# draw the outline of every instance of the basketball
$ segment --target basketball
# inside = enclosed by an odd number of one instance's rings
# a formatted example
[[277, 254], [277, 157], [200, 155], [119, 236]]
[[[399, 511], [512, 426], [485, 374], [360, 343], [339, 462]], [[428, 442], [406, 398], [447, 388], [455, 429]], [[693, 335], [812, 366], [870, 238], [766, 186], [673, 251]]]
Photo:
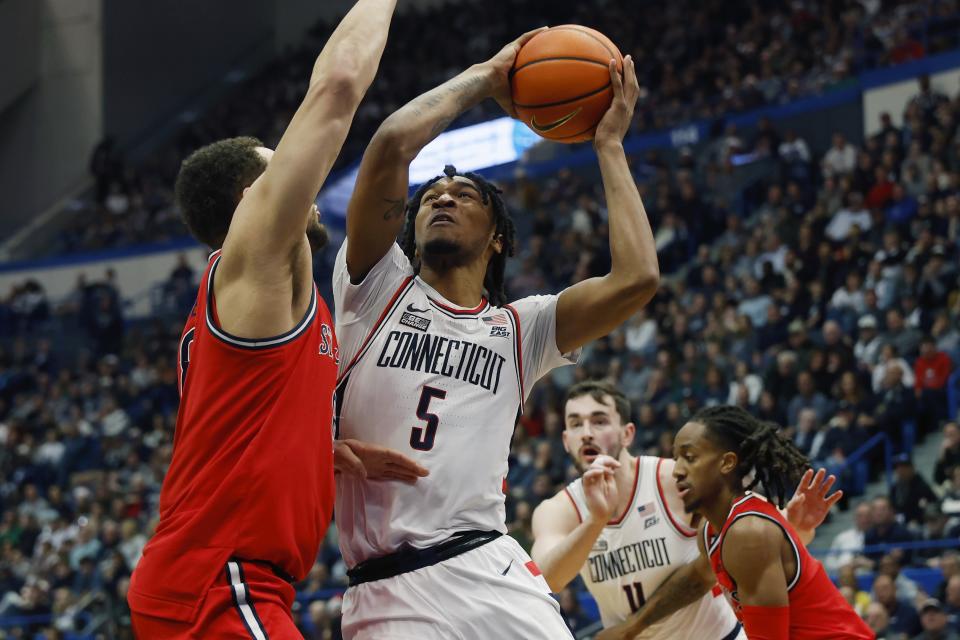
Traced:
[[513, 101], [518, 117], [540, 136], [560, 143], [575, 143], [592, 139], [598, 124], [612, 102], [613, 94], [608, 67], [610, 59], [616, 60], [618, 69], [622, 71], [622, 55], [614, 43], [604, 35], [596, 30], [578, 25], [564, 25], [551, 28], [533, 37], [520, 49], [511, 73], [511, 86]]

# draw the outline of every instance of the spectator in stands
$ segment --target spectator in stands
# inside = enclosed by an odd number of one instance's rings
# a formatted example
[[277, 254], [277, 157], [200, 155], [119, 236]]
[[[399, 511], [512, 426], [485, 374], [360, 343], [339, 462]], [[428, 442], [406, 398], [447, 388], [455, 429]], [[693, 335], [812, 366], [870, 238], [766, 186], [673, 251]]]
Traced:
[[856, 165], [857, 157], [856, 148], [846, 140], [845, 135], [841, 132], [837, 132], [833, 134], [833, 143], [831, 147], [824, 156], [822, 163], [822, 169], [825, 176], [836, 177], [852, 173]]
[[883, 341], [877, 329], [877, 322], [875, 316], [867, 314], [859, 318], [857, 323], [858, 331], [858, 339], [854, 347], [854, 355], [859, 365], [863, 368], [869, 370], [873, 368], [877, 363], [879, 359], [879, 354]]
[[937, 503], [937, 497], [924, 479], [917, 474], [909, 454], [903, 453], [896, 456], [894, 463], [894, 482], [890, 489], [890, 501], [895, 511], [904, 517], [906, 524], [922, 524], [924, 511], [927, 505]]
[[[871, 503], [872, 527], [864, 534], [864, 546], [869, 547], [882, 544], [891, 545], [898, 543], [913, 541], [913, 537], [909, 530], [897, 521], [896, 513], [891, 502], [888, 497], [881, 496], [873, 499]], [[872, 551], [864, 554], [872, 560], [877, 561], [884, 555], [884, 551]], [[898, 550], [904, 559], [908, 559], [910, 555], [909, 551]]]
[[559, 604], [568, 628], [575, 633], [589, 626], [592, 622], [583, 612], [574, 589], [569, 587], [564, 589], [559, 595]]
[[915, 363], [915, 388], [919, 406], [918, 425], [922, 433], [932, 432], [939, 427], [939, 422], [947, 418], [947, 386], [952, 367], [950, 357], [942, 351], [938, 351], [936, 341], [932, 336], [927, 335], [920, 340], [920, 354]]
[[869, 564], [869, 561], [858, 560], [864, 546], [865, 536], [872, 526], [872, 509], [869, 503], [863, 501], [854, 510], [854, 525], [838, 534], [831, 543], [831, 555], [827, 556], [825, 564], [829, 571], [834, 572], [847, 565], [855, 563], [861, 565]]
[[886, 609], [881, 603], [874, 601], [867, 608], [864, 618], [870, 628], [876, 635], [878, 640], [892, 640], [888, 634], [890, 630], [889, 626], [890, 622], [890, 617]]
[[946, 612], [942, 604], [937, 599], [927, 599], [920, 605], [920, 618], [923, 632], [915, 636], [913, 640], [957, 640], [958, 636], [956, 632], [949, 627], [949, 620]]
[[951, 619], [951, 621], [955, 628], [960, 629], [960, 575], [954, 574], [946, 581], [944, 607], [946, 612]]
[[[900, 357], [898, 347], [891, 342], [886, 342], [896, 335], [901, 335], [888, 333], [884, 338], [884, 342], [880, 348], [880, 356], [878, 364], [872, 370], [872, 388], [875, 393], [881, 394], [891, 386], [888, 382], [891, 370], [896, 370], [898, 374], [898, 383], [913, 390], [915, 383], [915, 376], [914, 369], [910, 367], [906, 360]], [[898, 313], [894, 312], [898, 318]]]
[[919, 618], [916, 611], [909, 601], [898, 594], [896, 584], [890, 576], [883, 574], [879, 574], [874, 578], [873, 589], [873, 594], [877, 602], [883, 606], [889, 618], [888, 628], [890, 632], [902, 633], [909, 637], [916, 635], [921, 630]]
[[940, 447], [934, 472], [934, 480], [937, 484], [941, 484], [945, 483], [952, 473], [955, 468], [960, 467], [960, 426], [955, 422], [949, 422], [943, 426], [943, 437]]
[[872, 218], [868, 210], [864, 207], [862, 194], [858, 192], [851, 192], [847, 198], [847, 206], [841, 209], [834, 214], [826, 228], [825, 232], [828, 238], [835, 242], [842, 242], [849, 238], [855, 226], [861, 232], [869, 231], [872, 226]]
[[799, 417], [800, 411], [805, 408], [813, 409], [816, 414], [817, 421], [821, 422], [825, 419], [832, 408], [831, 402], [825, 395], [816, 390], [813, 378], [809, 371], [801, 371], [797, 377], [797, 395], [792, 398], [787, 410], [788, 425], [796, 425]]

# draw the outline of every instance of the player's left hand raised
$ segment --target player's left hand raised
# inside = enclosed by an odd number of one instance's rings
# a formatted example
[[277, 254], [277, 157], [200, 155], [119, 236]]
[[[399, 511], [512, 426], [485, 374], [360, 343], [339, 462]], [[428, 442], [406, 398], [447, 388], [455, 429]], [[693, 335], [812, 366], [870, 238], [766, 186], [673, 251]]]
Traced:
[[494, 98], [510, 117], [516, 117], [516, 113], [512, 99], [510, 83], [510, 72], [514, 65], [517, 55], [524, 44], [538, 34], [547, 29], [547, 27], [542, 27], [526, 33], [504, 47], [494, 56], [484, 64], [490, 72], [490, 97]]
[[429, 471], [411, 459], [398, 452], [388, 448], [352, 439], [335, 441], [334, 458], [335, 473], [342, 473], [369, 480], [395, 480], [413, 484], [420, 478], [429, 475]]
[[632, 122], [636, 104], [640, 94], [640, 89], [632, 56], [628, 55], [623, 60], [623, 71], [622, 76], [613, 60], [610, 61], [609, 70], [614, 96], [610, 106], [598, 125], [595, 135], [595, 146], [607, 142], [622, 142], [629, 130]]
[[813, 469], [808, 469], [802, 477], [794, 495], [786, 506], [786, 517], [797, 531], [813, 531], [823, 522], [831, 508], [842, 498], [843, 492], [839, 490], [828, 496], [828, 493], [836, 480], [835, 476], [831, 475], [827, 477], [825, 469], [820, 468], [815, 475]]

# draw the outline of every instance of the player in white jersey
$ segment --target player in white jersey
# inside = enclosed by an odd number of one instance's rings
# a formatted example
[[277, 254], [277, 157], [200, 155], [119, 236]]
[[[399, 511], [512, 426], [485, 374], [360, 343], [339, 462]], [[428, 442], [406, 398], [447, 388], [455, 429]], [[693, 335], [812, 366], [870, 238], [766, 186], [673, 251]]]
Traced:
[[[409, 164], [421, 149], [461, 113], [489, 96], [509, 107], [509, 69], [528, 34], [509, 45], [488, 62], [476, 65], [397, 111], [383, 123], [364, 154], [347, 217], [347, 241], [339, 253], [333, 274], [341, 368], [336, 401], [338, 435], [405, 450], [430, 473], [414, 484], [374, 482], [338, 475], [336, 510], [340, 544], [350, 580], [343, 607], [343, 628], [346, 639], [556, 639], [570, 637], [545, 580], [527, 554], [506, 533], [503, 486], [513, 428], [533, 384], [552, 368], [573, 362], [579, 346], [606, 334], [647, 303], [656, 291], [659, 275], [653, 236], [622, 147], [639, 91], [632, 60], [625, 59], [623, 79], [611, 64], [614, 101], [598, 128], [595, 143], [607, 198], [612, 266], [608, 275], [579, 282], [558, 295], [534, 296], [507, 305], [502, 285], [505, 260], [513, 252], [514, 228], [498, 189], [476, 174], [460, 174], [452, 167], [420, 188], [407, 203]], [[406, 220], [400, 247], [394, 242]]]
[[[625, 396], [609, 383], [589, 381], [571, 387], [566, 395], [564, 445], [584, 475], [534, 511], [533, 521], [534, 545], [532, 554], [552, 589], [559, 592], [579, 573], [598, 605], [605, 630], [597, 639], [661, 640], [691, 638], [706, 640], [746, 639], [746, 635], [716, 585], [711, 570], [703, 575], [677, 572], [699, 559], [694, 523], [684, 510], [672, 476], [674, 460], [647, 456], [633, 457], [628, 450], [635, 434], [635, 426], [629, 422], [630, 405]], [[840, 493], [824, 498], [834, 479], [824, 480], [822, 471], [816, 478], [805, 476], [786, 512], [807, 543]]]

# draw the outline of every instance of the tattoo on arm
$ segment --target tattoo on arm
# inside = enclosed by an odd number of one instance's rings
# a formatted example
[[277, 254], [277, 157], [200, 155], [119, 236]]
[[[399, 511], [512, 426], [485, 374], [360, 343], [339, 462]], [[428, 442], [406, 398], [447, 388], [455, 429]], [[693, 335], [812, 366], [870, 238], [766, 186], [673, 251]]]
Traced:
[[448, 85], [439, 87], [435, 92], [431, 92], [414, 100], [411, 105], [414, 115], [421, 117], [442, 106], [448, 96], [455, 96], [455, 112], [449, 115], [445, 115], [431, 127], [429, 135], [431, 139], [443, 131], [452, 123], [454, 119], [467, 109], [469, 105], [477, 101], [477, 96], [472, 94], [484, 81], [479, 77], [467, 77], [463, 79], [451, 81]]
[[383, 201], [389, 205], [389, 206], [383, 214], [383, 219], [386, 221], [402, 218], [405, 208], [405, 203], [403, 199], [382, 198]]

